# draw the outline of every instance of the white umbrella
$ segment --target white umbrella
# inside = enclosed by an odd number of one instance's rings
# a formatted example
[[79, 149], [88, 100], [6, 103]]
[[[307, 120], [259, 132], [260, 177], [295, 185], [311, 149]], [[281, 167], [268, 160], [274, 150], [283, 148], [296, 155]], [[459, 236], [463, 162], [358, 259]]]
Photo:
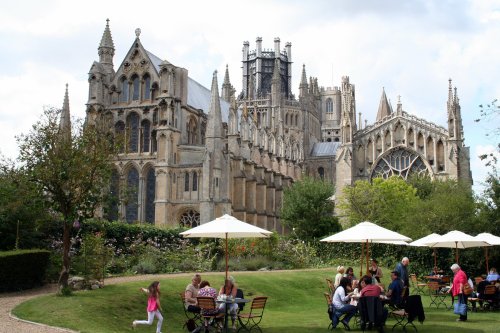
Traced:
[[472, 236], [459, 231], [454, 230], [449, 232], [448, 233], [430, 241], [425, 244], [431, 247], [450, 248], [454, 248], [456, 252], [455, 257], [457, 264], [458, 262], [458, 249], [462, 249], [466, 248], [475, 247], [488, 246], [489, 244], [483, 241], [478, 240]]
[[[500, 237], [493, 235], [489, 233], [481, 233], [474, 237], [476, 240], [486, 242], [491, 246], [498, 245], [500, 245]], [[486, 269], [487, 275], [489, 272], [489, 264], [488, 251], [488, 247], [484, 245], [486, 264]]]
[[392, 244], [411, 241], [411, 239], [401, 234], [379, 226], [371, 222], [366, 221], [358, 224], [357, 225], [325, 238], [320, 240], [324, 242], [357, 242], [365, 244], [367, 248], [366, 252], [366, 256], [367, 272], [368, 270], [368, 259], [369, 251], [368, 253], [369, 243], [388, 243]]
[[221, 238], [225, 239], [226, 278], [228, 277], [228, 244], [227, 242], [228, 238], [239, 238], [268, 237], [273, 233], [269, 231], [241, 221], [230, 215], [226, 214], [214, 220], [180, 233], [183, 237], [190, 238]]
[[[426, 244], [433, 241], [436, 239], [441, 237], [441, 235], [435, 233], [431, 233], [431, 234], [419, 239], [409, 243], [410, 246], [414, 246], [418, 247], [429, 246]], [[437, 267], [437, 261], [436, 248], [433, 248], [434, 266], [435, 270]]]

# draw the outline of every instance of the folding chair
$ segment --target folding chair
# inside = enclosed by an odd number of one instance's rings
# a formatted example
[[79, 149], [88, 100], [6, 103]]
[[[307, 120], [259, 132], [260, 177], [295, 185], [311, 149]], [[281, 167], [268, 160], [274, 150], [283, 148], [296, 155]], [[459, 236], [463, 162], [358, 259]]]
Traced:
[[224, 319], [225, 313], [220, 313], [217, 306], [214, 298], [210, 297], [206, 297], [198, 296], [197, 299], [198, 306], [201, 308], [201, 316], [204, 320], [203, 327], [204, 325], [205, 332], [208, 332], [210, 324], [215, 324], [219, 321]]
[[420, 295], [412, 295], [407, 297], [407, 301], [403, 309], [400, 309], [391, 311], [390, 315], [396, 320], [396, 324], [393, 325], [392, 330], [397, 326], [401, 326], [406, 333], [406, 327], [409, 326], [413, 327], [417, 331], [418, 331], [416, 327], [413, 322], [416, 317], [422, 324], [425, 319], [425, 316], [422, 304]]
[[416, 292], [417, 294], [421, 295], [424, 293], [424, 289], [427, 285], [426, 283], [422, 283], [418, 281], [416, 274], [410, 274], [410, 279], [412, 286]]
[[433, 304], [437, 308], [439, 308], [442, 304], [447, 310], [448, 308], [444, 300], [446, 299], [447, 295], [446, 293], [441, 292], [441, 287], [439, 283], [435, 281], [431, 281], [426, 284], [428, 285], [427, 286], [429, 291], [430, 302], [429, 306], [430, 308]]
[[359, 298], [358, 308], [360, 316], [360, 326], [364, 333], [366, 329], [370, 330], [376, 327], [379, 332], [383, 332], [383, 326], [385, 322], [387, 315], [387, 311], [384, 307], [379, 297], [373, 296], [367, 296]]
[[492, 310], [499, 305], [499, 302], [497, 294], [496, 286], [494, 285], [486, 285], [484, 289], [484, 293], [480, 295], [480, 299], [484, 302], [482, 308], [483, 306], [483, 309], [489, 308], [488, 309]]
[[268, 297], [260, 296], [253, 299], [251, 304], [249, 313], [240, 313], [237, 315], [240, 326], [237, 332], [244, 330], [248, 332], [252, 331], [254, 328], [263, 333], [259, 325], [262, 319], [266, 303]]
[[327, 311], [330, 321], [328, 328], [330, 330], [332, 327], [332, 317], [333, 313], [332, 308], [333, 305], [332, 304], [331, 294], [327, 292], [324, 292], [324, 296], [327, 303]]
[[[190, 320], [190, 319], [194, 320], [195, 324], [198, 326], [202, 324], [201, 314], [188, 311], [186, 308], [185, 303], [185, 293], [183, 292], [181, 293], [180, 294], [180, 298], [182, 303], [182, 307], [184, 311], [184, 313], [187, 319]], [[184, 329], [187, 325], [187, 322], [185, 322], [183, 326]]]
[[329, 292], [331, 294], [333, 293], [335, 289], [334, 286], [332, 279], [328, 278], [326, 278], [326, 280]]

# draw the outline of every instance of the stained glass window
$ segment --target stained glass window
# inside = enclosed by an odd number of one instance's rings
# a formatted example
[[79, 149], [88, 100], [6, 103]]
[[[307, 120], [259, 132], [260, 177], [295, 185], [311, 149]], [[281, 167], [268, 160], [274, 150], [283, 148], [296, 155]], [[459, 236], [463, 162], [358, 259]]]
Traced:
[[131, 113], [128, 117], [127, 125], [129, 130], [129, 135], [128, 133], [129, 140], [128, 152], [136, 152], [138, 151], [139, 131], [139, 118], [138, 114], [134, 113]]
[[125, 191], [126, 213], [126, 221], [130, 223], [138, 220], [138, 196], [139, 176], [138, 171], [134, 168], [129, 170], [127, 177], [127, 187]]
[[125, 124], [121, 121], [120, 121], [115, 124], [115, 134], [116, 142], [118, 146], [118, 149], [119, 153], [123, 153], [124, 151], [124, 144]]
[[128, 81], [126, 78], [122, 78], [121, 84], [121, 88], [120, 101], [123, 102], [127, 102], [128, 100], [128, 92], [129, 88]]
[[145, 213], [145, 218], [146, 222], [150, 223], [154, 223], [155, 217], [155, 206], [154, 202], [155, 198], [155, 173], [153, 168], [149, 168], [146, 178], [146, 190]]
[[140, 92], [140, 81], [138, 76], [134, 76], [132, 80], [133, 88], [133, 92], [132, 99], [135, 100], [139, 100]]
[[371, 176], [371, 178], [381, 177], [386, 179], [392, 176], [399, 176], [406, 180], [410, 174], [425, 175], [430, 173], [421, 157], [415, 153], [400, 147], [398, 147], [381, 158], [373, 169]]
[[150, 130], [150, 123], [147, 119], [142, 122], [142, 126], [143, 130], [142, 132], [143, 134], [142, 147], [142, 151], [145, 152], [149, 152], [150, 148], [151, 133]]
[[197, 173], [195, 172], [193, 172], [193, 178], [192, 182], [193, 182], [192, 186], [192, 190], [195, 191], [197, 191], [198, 179]]
[[151, 95], [151, 79], [149, 75], [147, 73], [143, 78], [144, 83], [144, 87], [143, 98], [145, 100], [150, 99]]

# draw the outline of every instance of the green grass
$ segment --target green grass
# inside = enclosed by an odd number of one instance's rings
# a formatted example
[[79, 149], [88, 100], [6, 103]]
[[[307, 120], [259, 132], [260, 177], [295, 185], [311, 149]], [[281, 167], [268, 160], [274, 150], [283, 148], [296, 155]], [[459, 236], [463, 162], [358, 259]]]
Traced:
[[[16, 316], [29, 320], [90, 333], [132, 332], [130, 325], [133, 319], [146, 319], [146, 296], [138, 291], [139, 287], [147, 286], [152, 280], [146, 276], [144, 282], [133, 282], [117, 285], [108, 285], [99, 290], [79, 292], [69, 298], [52, 295], [35, 298], [19, 305], [12, 311]], [[320, 270], [259, 272], [239, 273], [234, 274], [238, 284], [244, 291], [247, 298], [259, 295], [265, 295], [269, 297], [261, 326], [265, 333], [283, 333], [326, 332], [329, 323], [323, 293], [326, 288], [325, 278], [334, 276], [333, 270]], [[451, 310], [428, 308], [429, 301], [428, 297], [422, 297], [427, 318], [423, 324], [416, 323], [419, 332], [459, 333], [500, 332], [500, 317], [498, 312], [485, 312], [469, 313], [469, 321], [465, 323], [454, 322], [457, 317]], [[189, 277], [170, 276], [160, 280], [162, 293], [161, 299], [165, 317], [162, 331], [165, 333], [188, 332], [181, 329], [185, 319], [179, 295], [189, 281]], [[222, 274], [204, 276], [218, 289], [224, 279]], [[155, 332], [153, 327], [144, 326], [136, 328], [136, 332]], [[389, 319], [386, 331], [390, 331], [395, 320]], [[403, 332], [400, 328], [393, 332]]]

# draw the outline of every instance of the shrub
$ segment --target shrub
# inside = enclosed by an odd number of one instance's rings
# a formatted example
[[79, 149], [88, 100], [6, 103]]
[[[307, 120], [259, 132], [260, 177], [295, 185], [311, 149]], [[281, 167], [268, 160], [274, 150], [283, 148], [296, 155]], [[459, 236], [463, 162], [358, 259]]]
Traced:
[[28, 289], [43, 284], [45, 278], [45, 274], [49, 259], [50, 252], [45, 250], [16, 250], [12, 251], [0, 252], [0, 291], [17, 290]]

